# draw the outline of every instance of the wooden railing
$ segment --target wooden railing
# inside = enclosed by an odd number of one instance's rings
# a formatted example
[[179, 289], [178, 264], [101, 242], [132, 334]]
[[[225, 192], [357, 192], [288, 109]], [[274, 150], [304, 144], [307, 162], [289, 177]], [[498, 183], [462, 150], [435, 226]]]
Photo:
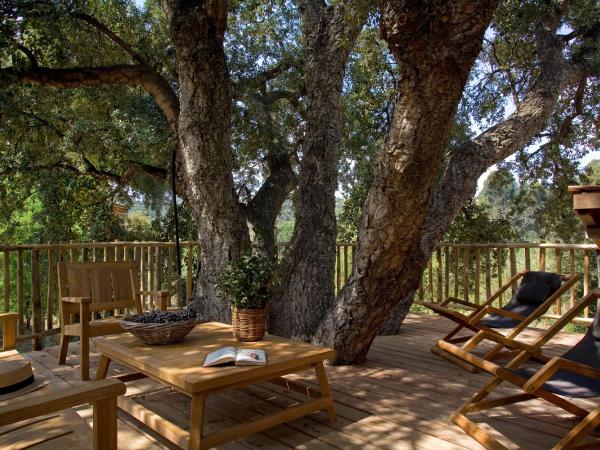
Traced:
[[[0, 246], [2, 298], [3, 310], [17, 312], [19, 316], [17, 340], [34, 339], [34, 349], [41, 349], [43, 337], [60, 333], [58, 314], [58, 296], [56, 266], [57, 261], [137, 261], [140, 268], [140, 290], [170, 290], [174, 301], [180, 304], [179, 291], [176, 278], [175, 244], [171, 242], [144, 242], [72, 243], [29, 245]], [[192, 296], [193, 277], [197, 266], [198, 242], [190, 241], [181, 243], [182, 253], [182, 278], [181, 283], [184, 287], [184, 297], [189, 300]]]
[[[546, 318], [555, 319], [579, 298], [588, 293], [592, 287], [598, 286], [598, 277], [596, 257], [596, 248], [595, 244], [511, 243], [499, 243], [497, 244], [442, 244], [434, 252], [423, 274], [421, 286], [417, 294], [417, 302], [427, 301], [440, 302], [449, 296], [481, 303], [494, 291], [518, 272], [524, 270], [534, 270], [582, 274], [581, 281], [568, 292], [556, 306], [545, 315]], [[586, 307], [581, 317], [575, 318], [574, 322], [590, 324], [595, 310]], [[513, 286], [498, 301], [496, 306], [502, 306], [509, 300], [517, 286]]]
[[[0, 280], [3, 310], [17, 312], [19, 316], [18, 340], [34, 339], [34, 348], [41, 348], [42, 338], [59, 332], [56, 262], [60, 260], [75, 261], [98, 261], [121, 260], [137, 261], [140, 268], [140, 290], [170, 290], [173, 302], [182, 303], [192, 297], [192, 287], [197, 264], [199, 243], [195, 241], [182, 242], [182, 273], [183, 299], [179, 298], [176, 279], [175, 246], [174, 242], [142, 242], [76, 243], [0, 246], [0, 261], [2, 269]], [[449, 296], [466, 299], [480, 303], [514, 274], [525, 269], [575, 273], [582, 273], [582, 279], [546, 317], [554, 318], [598, 283], [595, 253], [596, 247], [592, 244], [553, 244], [501, 243], [497, 244], [442, 244], [435, 251], [423, 275], [416, 301], [440, 302]], [[356, 243], [339, 243], [336, 248], [335, 289], [338, 293], [352, 273]], [[589, 324], [595, 311], [588, 308], [574, 321]], [[509, 301], [511, 294], [510, 290], [497, 301], [501, 305]], [[278, 251], [281, 256], [286, 246], [280, 243]]]

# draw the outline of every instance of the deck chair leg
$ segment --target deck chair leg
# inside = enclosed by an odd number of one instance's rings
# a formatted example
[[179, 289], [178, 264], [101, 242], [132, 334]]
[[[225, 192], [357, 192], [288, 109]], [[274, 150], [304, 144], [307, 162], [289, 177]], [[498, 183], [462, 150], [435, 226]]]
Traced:
[[454, 413], [451, 418], [453, 422], [488, 450], [509, 450], [492, 437], [489, 433], [474, 422], [469, 419], [459, 410]]
[[440, 356], [444, 358], [450, 362], [458, 366], [471, 373], [477, 373], [477, 369], [471, 365], [465, 362], [459, 358], [453, 356], [436, 346], [431, 347], [431, 352]]
[[600, 407], [598, 407], [589, 414], [577, 425], [568, 432], [553, 448], [555, 450], [559, 450], [573, 448], [583, 440], [586, 436], [589, 433], [600, 424]]
[[70, 336], [63, 334], [61, 335], [60, 348], [60, 349], [58, 361], [59, 364], [65, 364], [68, 351], [68, 347], [70, 339]]

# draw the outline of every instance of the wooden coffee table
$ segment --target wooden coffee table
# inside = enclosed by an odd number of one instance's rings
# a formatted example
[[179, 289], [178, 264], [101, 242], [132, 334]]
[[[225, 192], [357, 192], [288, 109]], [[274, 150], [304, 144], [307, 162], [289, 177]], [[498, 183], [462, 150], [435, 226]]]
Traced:
[[[334, 350], [275, 336], [266, 336], [263, 341], [247, 343], [238, 342], [233, 338], [231, 326], [219, 323], [206, 323], [197, 326], [181, 343], [162, 346], [145, 345], [128, 333], [93, 339], [102, 356], [96, 374], [97, 379], [105, 378], [111, 361], [130, 367], [141, 375], [126, 375], [121, 378], [125, 381], [146, 376], [191, 397], [189, 433], [132, 400], [123, 396], [119, 397], [119, 407], [178, 445], [192, 449], [205, 449], [249, 435], [322, 409], [327, 409], [330, 422], [336, 418], [332, 397], [323, 362], [334, 357]], [[208, 395], [221, 391], [269, 381], [304, 394], [308, 397], [306, 401], [244, 423], [238, 424], [208, 435], [203, 435], [204, 410], [205, 400]], [[202, 367], [205, 356], [210, 352], [227, 346], [263, 349], [267, 352], [268, 365], [248, 367], [226, 366], [206, 368]], [[314, 368], [321, 390], [312, 389], [281, 377]]]

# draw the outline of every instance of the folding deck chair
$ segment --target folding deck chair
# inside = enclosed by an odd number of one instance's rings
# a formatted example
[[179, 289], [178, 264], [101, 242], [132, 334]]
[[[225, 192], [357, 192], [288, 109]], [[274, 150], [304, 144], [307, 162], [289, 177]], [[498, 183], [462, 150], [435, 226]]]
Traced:
[[[477, 334], [460, 348], [448, 342], [440, 341], [440, 346], [452, 355], [493, 375], [493, 380], [467, 402], [453, 413], [452, 420], [487, 449], [506, 449], [486, 431], [466, 416], [471, 413], [535, 399], [543, 399], [580, 418], [580, 422], [573, 427], [552, 449], [591, 448], [600, 448], [600, 439], [584, 442], [585, 437], [600, 424], [600, 403], [589, 411], [567, 399], [600, 397], [600, 308], [596, 313], [592, 326], [579, 342], [560, 357], [548, 357], [541, 352], [541, 347], [586, 307], [600, 299], [600, 289], [595, 289], [566, 313], [531, 345], [483, 331]], [[486, 339], [518, 351], [518, 355], [503, 367], [477, 356], [471, 352]], [[504, 381], [522, 389], [523, 393], [486, 400], [487, 396], [492, 393]]]
[[[559, 301], [562, 295], [577, 282], [580, 277], [578, 274], [560, 274], [548, 272], [523, 271], [518, 273], [480, 305], [458, 299], [450, 298], [440, 304], [430, 303], [423, 303], [429, 309], [457, 323], [456, 327], [443, 338], [443, 342], [458, 343], [464, 342], [472, 337], [474, 333], [484, 330], [492, 334], [503, 335], [496, 329], [513, 329], [506, 338], [513, 339], [535, 320], [544, 314], [555, 302]], [[453, 357], [436, 344], [430, 351], [441, 356], [471, 372], [477, 371], [473, 367]], [[502, 308], [491, 306], [503, 293], [520, 280], [521, 281], [511, 300]], [[485, 355], [484, 359], [491, 360], [508, 354], [501, 350], [505, 347], [499, 343]], [[470, 314], [465, 315], [450, 307], [452, 305], [473, 310]], [[461, 331], [470, 330], [472, 334], [457, 336]]]

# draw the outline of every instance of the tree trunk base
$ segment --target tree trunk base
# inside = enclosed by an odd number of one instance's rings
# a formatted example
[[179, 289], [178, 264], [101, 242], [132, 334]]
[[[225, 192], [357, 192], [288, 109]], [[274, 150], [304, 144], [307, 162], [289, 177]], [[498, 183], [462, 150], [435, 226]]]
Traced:
[[377, 334], [381, 336], [392, 335], [398, 334], [401, 326], [408, 313], [413, 302], [414, 294], [406, 297], [401, 300], [392, 311], [386, 320], [379, 329]]

